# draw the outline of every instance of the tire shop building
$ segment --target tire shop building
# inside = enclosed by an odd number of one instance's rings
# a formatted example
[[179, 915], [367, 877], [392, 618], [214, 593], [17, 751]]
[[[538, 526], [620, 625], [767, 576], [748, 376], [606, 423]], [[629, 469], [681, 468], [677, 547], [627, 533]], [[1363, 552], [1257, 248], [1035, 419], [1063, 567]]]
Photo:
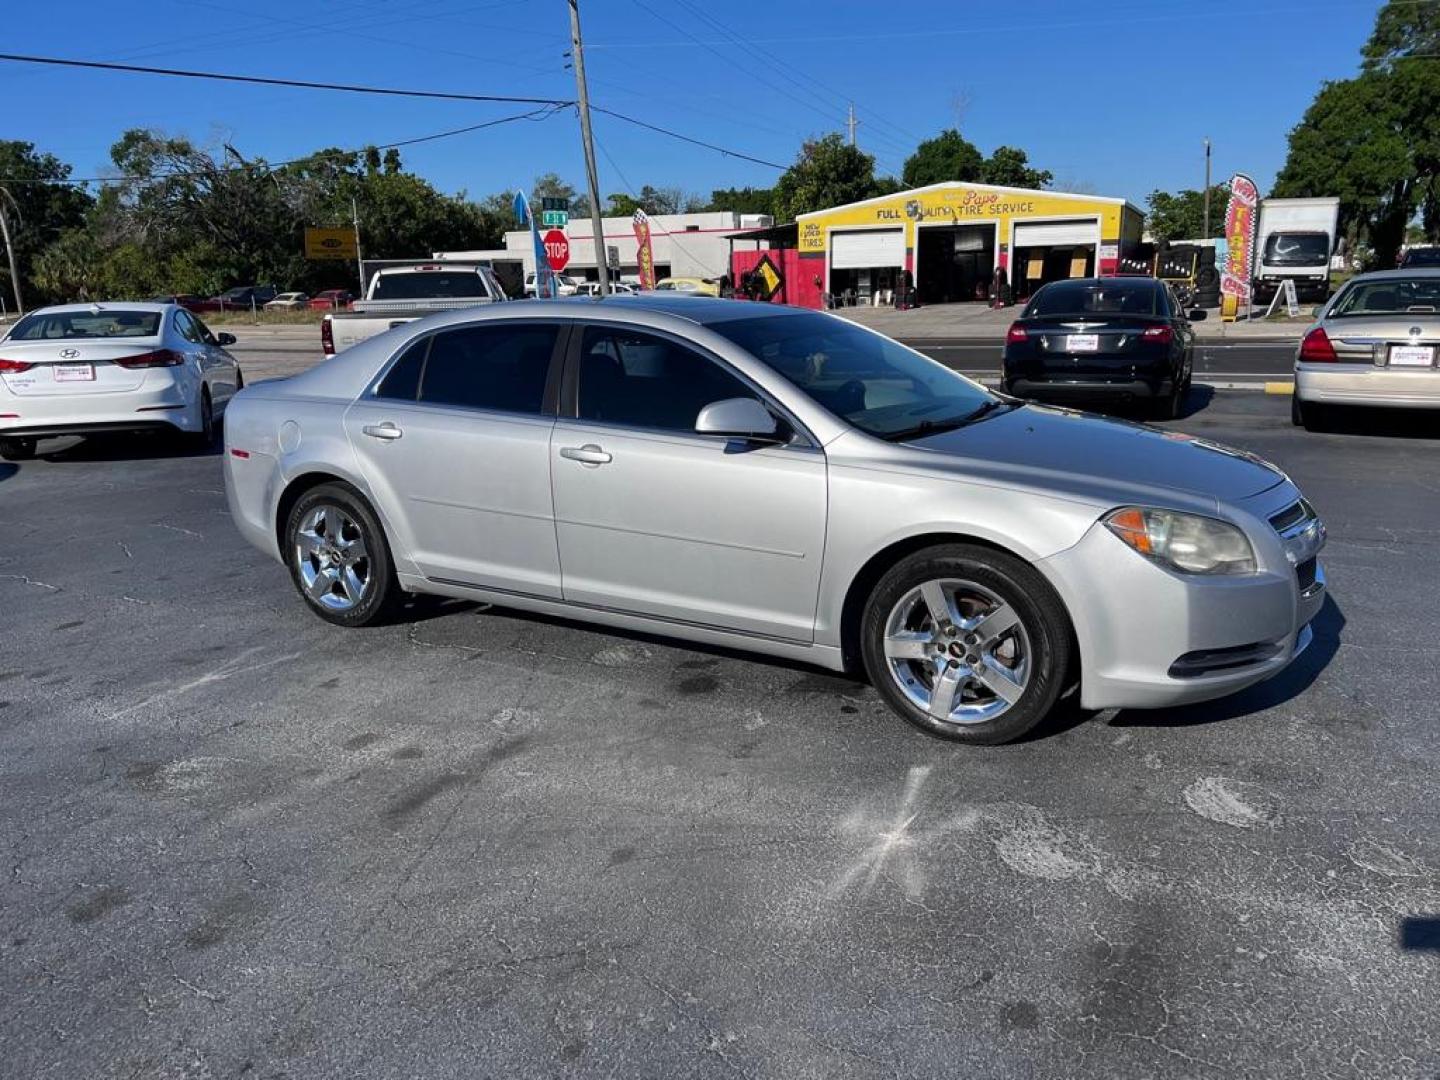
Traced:
[[996, 270], [1002, 271], [1013, 300], [1023, 300], [1050, 280], [1119, 273], [1121, 257], [1141, 241], [1144, 214], [1125, 199], [954, 182], [945, 182], [798, 216], [798, 264], [802, 273], [822, 279], [822, 291], [841, 303], [871, 304], [889, 302], [907, 270], [920, 304], [990, 300], [993, 294]]

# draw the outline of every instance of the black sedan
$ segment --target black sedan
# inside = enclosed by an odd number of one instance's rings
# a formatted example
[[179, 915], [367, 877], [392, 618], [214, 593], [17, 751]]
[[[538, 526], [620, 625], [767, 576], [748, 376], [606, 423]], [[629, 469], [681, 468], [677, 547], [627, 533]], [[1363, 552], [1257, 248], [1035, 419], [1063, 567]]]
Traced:
[[1205, 318], [1204, 310], [1186, 312], [1166, 283], [1146, 277], [1076, 278], [1047, 284], [1037, 291], [1006, 335], [1002, 373], [1004, 391], [1018, 397], [1070, 403], [1147, 403], [1156, 418], [1170, 419], [1179, 414], [1191, 382], [1194, 333], [1190, 321]]

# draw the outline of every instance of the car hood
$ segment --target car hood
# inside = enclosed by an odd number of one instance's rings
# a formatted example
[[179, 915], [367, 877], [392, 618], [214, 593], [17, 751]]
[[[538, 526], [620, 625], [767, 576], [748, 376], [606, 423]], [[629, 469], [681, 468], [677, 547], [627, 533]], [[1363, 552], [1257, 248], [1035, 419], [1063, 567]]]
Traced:
[[1179, 432], [1072, 410], [1026, 404], [961, 428], [908, 442], [910, 447], [945, 455], [970, 473], [991, 474], [995, 479], [1041, 486], [1059, 495], [1118, 502], [1146, 498], [1162, 500], [1167, 492], [1221, 501], [1243, 500], [1287, 480], [1282, 471], [1253, 454]]

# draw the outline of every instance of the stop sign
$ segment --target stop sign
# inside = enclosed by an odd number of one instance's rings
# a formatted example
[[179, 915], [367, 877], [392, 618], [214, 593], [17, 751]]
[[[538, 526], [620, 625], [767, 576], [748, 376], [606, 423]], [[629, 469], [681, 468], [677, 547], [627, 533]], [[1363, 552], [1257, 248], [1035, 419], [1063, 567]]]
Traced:
[[547, 264], [551, 270], [558, 273], [564, 270], [568, 264], [570, 257], [570, 247], [568, 238], [564, 232], [558, 229], [551, 229], [545, 233], [543, 240]]

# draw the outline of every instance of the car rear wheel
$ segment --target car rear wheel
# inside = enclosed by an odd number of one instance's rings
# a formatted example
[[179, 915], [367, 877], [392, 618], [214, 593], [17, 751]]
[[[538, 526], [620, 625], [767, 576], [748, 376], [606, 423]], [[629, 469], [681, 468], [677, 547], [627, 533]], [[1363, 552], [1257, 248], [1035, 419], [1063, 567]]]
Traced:
[[195, 450], [208, 450], [213, 446], [216, 438], [216, 429], [213, 405], [208, 387], [202, 387], [199, 408], [200, 427], [198, 431], [186, 433], [185, 440]]
[[0, 438], [0, 458], [9, 461], [20, 461], [34, 459], [37, 445], [37, 440], [33, 438], [11, 438]]
[[991, 746], [1021, 737], [1047, 716], [1061, 692], [1070, 661], [1069, 624], [1058, 596], [1035, 570], [1014, 557], [987, 548], [956, 544], [925, 549], [898, 562], [875, 586], [862, 617], [861, 646], [869, 679], [895, 712], [920, 729], [950, 740]]
[[373, 511], [354, 490], [339, 484], [323, 484], [303, 494], [289, 513], [285, 530], [285, 552], [293, 583], [311, 610], [327, 621], [340, 626], [353, 627], [376, 624], [390, 615], [401, 595], [385, 535]]
[[1331, 420], [1331, 414], [1328, 408], [1312, 403], [1302, 402], [1298, 396], [1292, 393], [1291, 404], [1291, 420], [1293, 425], [1302, 427], [1309, 432], [1322, 432], [1326, 430]]
[[1153, 419], [1160, 420], [1173, 420], [1179, 416], [1183, 408], [1183, 403], [1187, 389], [1183, 380], [1176, 380], [1170, 392], [1165, 396], [1155, 399], [1151, 404], [1151, 414]]

